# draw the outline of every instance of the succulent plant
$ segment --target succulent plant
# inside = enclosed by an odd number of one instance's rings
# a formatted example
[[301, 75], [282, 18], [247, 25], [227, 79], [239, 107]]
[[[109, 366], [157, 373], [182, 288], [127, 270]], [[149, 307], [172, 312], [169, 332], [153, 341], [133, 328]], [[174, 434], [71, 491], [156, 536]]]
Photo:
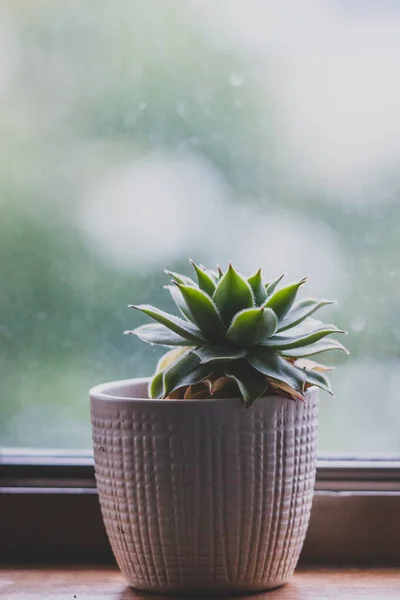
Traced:
[[331, 369], [311, 360], [310, 356], [335, 349], [348, 353], [341, 343], [326, 336], [345, 332], [332, 325], [326, 325], [310, 317], [320, 308], [334, 302], [307, 298], [296, 302], [297, 293], [308, 278], [281, 287], [282, 277], [264, 283], [260, 268], [252, 277], [245, 278], [231, 263], [224, 273], [220, 268], [214, 271], [192, 263], [197, 277], [197, 283], [190, 278], [170, 271], [165, 271], [172, 279], [171, 284], [166, 286], [180, 312], [180, 318], [149, 305], [131, 305], [157, 322], [147, 324], [125, 333], [137, 335], [143, 341], [173, 348], [160, 359], [156, 371], [149, 384], [149, 398], [187, 399], [197, 398], [242, 397], [246, 406], [261, 396], [277, 393], [290, 398], [304, 401], [306, 388], [314, 385], [332, 394], [329, 382], [324, 372]]

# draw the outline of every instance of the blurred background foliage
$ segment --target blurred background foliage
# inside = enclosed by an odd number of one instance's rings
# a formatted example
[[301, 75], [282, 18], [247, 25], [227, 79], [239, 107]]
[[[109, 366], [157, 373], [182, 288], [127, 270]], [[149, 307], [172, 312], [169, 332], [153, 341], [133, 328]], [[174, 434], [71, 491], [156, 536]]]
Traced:
[[267, 279], [286, 271], [291, 278], [310, 274], [310, 293], [340, 300], [337, 307], [325, 311], [325, 318], [349, 330], [350, 358], [332, 356], [331, 363], [340, 365], [331, 377], [337, 398], [322, 397], [320, 453], [374, 455], [400, 452], [400, 383], [399, 235], [400, 223], [399, 184], [400, 141], [399, 86], [393, 71], [393, 52], [400, 44], [400, 13], [394, 3], [344, 3], [337, 1], [282, 3], [234, 0], [230, 3], [187, 0], [115, 1], [4, 0], [0, 10], [0, 282], [0, 445], [20, 447], [88, 448], [91, 444], [87, 395], [91, 386], [107, 380], [151, 374], [161, 352], [121, 333], [143, 321], [126, 307], [129, 302], [148, 302], [171, 309], [162, 268], [189, 271], [188, 255], [210, 266], [232, 260], [247, 274], [261, 266]]

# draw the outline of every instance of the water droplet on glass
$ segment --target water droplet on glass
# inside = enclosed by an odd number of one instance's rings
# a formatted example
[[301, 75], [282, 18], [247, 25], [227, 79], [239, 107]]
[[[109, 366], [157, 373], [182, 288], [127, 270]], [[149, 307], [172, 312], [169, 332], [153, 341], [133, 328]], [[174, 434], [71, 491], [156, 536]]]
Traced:
[[363, 317], [358, 316], [360, 317], [356, 317], [352, 322], [350, 327], [352, 331], [358, 333], [362, 331], [365, 328], [366, 324], [366, 319]]
[[236, 108], [240, 108], [242, 105], [242, 101], [240, 100], [236, 100], [234, 104], [235, 109]]
[[140, 110], [144, 111], [147, 107], [147, 102], [143, 100], [141, 101], [139, 101], [138, 106]]
[[244, 80], [242, 75], [236, 72], [232, 72], [229, 77], [229, 83], [234, 87], [240, 87], [244, 84]]

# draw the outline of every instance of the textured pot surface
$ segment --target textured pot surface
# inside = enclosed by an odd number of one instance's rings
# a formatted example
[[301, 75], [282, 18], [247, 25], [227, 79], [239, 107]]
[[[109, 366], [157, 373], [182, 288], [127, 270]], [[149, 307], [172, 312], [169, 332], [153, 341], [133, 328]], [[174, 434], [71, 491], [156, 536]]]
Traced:
[[91, 391], [91, 405], [96, 476], [104, 522], [118, 564], [130, 584], [138, 589], [160, 592], [223, 592], [240, 593], [263, 590], [283, 584], [290, 578], [297, 563], [308, 524], [314, 488], [317, 427], [318, 393], [316, 387], [308, 390], [306, 405], [274, 395], [260, 399], [247, 411], [239, 399], [198, 400], [146, 400], [146, 380], [128, 380], [99, 386]]

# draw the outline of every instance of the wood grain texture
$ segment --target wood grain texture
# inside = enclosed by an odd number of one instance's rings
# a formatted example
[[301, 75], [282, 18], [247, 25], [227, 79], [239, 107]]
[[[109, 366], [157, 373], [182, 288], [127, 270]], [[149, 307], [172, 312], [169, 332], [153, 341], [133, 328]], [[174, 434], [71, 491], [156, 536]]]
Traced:
[[[179, 596], [153, 596], [135, 591], [128, 587], [122, 575], [116, 568], [108, 567], [44, 567], [42, 568], [0, 568], [0, 599], [8, 600], [144, 600], [164, 598], [168, 600], [178, 600]], [[400, 596], [400, 569], [348, 569], [330, 568], [314, 569], [301, 569], [296, 572], [291, 582], [283, 587], [273, 591], [247, 596], [248, 600], [398, 600]], [[238, 600], [246, 596], [234, 596]]]

